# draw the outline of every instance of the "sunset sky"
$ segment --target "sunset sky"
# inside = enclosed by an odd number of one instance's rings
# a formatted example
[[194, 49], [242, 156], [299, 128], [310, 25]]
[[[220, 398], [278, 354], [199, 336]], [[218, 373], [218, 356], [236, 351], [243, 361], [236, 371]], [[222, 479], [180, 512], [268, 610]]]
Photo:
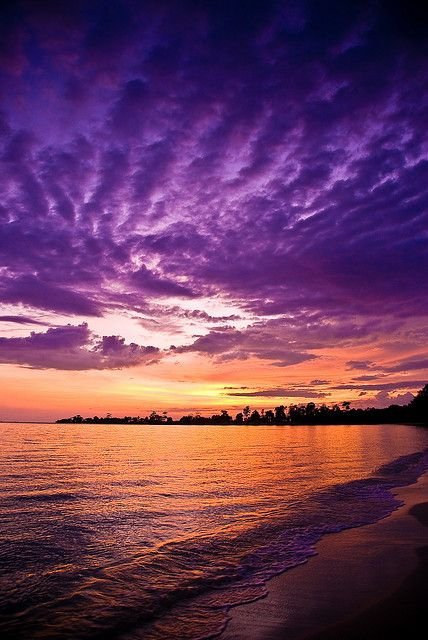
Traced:
[[407, 402], [428, 380], [428, 39], [427, 22], [411, 2], [278, 1], [138, 2], [74, 0], [70, 2], [5, 2], [0, 15], [1, 169], [0, 232], [0, 420], [49, 420], [74, 414], [144, 415], [156, 408], [177, 417], [190, 411], [208, 414], [221, 407], [233, 412], [245, 405], [269, 408], [283, 403], [352, 401], [353, 406], [382, 406]]

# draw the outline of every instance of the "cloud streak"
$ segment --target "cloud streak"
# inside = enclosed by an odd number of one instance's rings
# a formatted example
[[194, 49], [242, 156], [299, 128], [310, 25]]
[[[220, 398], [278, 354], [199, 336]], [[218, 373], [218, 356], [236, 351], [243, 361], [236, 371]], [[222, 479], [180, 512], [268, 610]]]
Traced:
[[27, 316], [21, 315], [2, 315], [0, 318], [0, 322], [4, 322], [16, 324], [22, 324], [43, 325], [47, 325], [48, 323]]
[[228, 393], [227, 396], [250, 397], [260, 397], [299, 398], [323, 398], [330, 394], [319, 392], [315, 392], [308, 389], [286, 388], [274, 388], [250, 392], [238, 392]]

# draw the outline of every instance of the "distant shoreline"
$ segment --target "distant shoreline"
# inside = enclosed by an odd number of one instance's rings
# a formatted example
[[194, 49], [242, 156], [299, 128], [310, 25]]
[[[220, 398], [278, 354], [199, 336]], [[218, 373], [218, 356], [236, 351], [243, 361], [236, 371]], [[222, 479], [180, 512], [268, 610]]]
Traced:
[[118, 417], [108, 413], [104, 416], [83, 417], [79, 414], [66, 418], [61, 418], [51, 422], [37, 421], [10, 421], [0, 420], [0, 423], [70, 424], [89, 425], [95, 424], [120, 425], [200, 425], [273, 426], [300, 425], [317, 426], [379, 424], [407, 424], [415, 426], [428, 426], [428, 385], [427, 383], [407, 405], [398, 405], [394, 404], [384, 408], [368, 407], [364, 409], [351, 407], [351, 402], [334, 403], [330, 406], [323, 404], [317, 405], [313, 402], [302, 404], [280, 405], [268, 410], [251, 409], [249, 405], [245, 407], [233, 417], [224, 409], [210, 416], [203, 416], [198, 413], [184, 415], [178, 419], [174, 419], [165, 411], [161, 412], [153, 411], [144, 417], [139, 415]]
[[75, 423], [67, 421], [58, 420], [54, 421], [18, 420], [0, 420], [0, 424], [27, 424], [50, 425], [63, 425], [84, 426], [88, 425], [93, 426], [133, 426], [137, 427], [150, 426], [243, 426], [249, 427], [256, 426], [264, 427], [281, 426], [285, 427], [296, 426], [374, 426], [383, 424], [392, 425], [402, 425], [426, 428], [428, 426], [427, 422], [406, 422], [402, 421], [398, 422], [360, 422], [324, 423], [320, 424], [308, 423], [290, 424], [292, 423], [279, 424], [260, 423], [256, 425], [252, 424], [238, 424], [234, 423], [228, 424], [214, 424], [209, 422], [197, 424], [187, 423], [176, 421], [165, 423], [135, 423], [113, 422], [109, 423], [105, 422], [89, 422]]
[[428, 424], [428, 383], [417, 394], [408, 405], [398, 405], [394, 404], [384, 408], [369, 407], [364, 409], [356, 408], [351, 408], [351, 402], [334, 403], [330, 407], [325, 404], [317, 405], [313, 402], [305, 404], [293, 404], [286, 406], [281, 404], [273, 409], [252, 410], [248, 404], [235, 417], [229, 415], [228, 410], [224, 409], [208, 417], [197, 414], [187, 414], [176, 420], [167, 415], [166, 411], [160, 413], [153, 411], [147, 416], [128, 416], [120, 417], [114, 416], [109, 413], [105, 416], [83, 417], [79, 414], [71, 417], [58, 419], [55, 423], [64, 424], [133, 424], [137, 425], [152, 424], [178, 425], [183, 424], [194, 425], [252, 425], [256, 426], [305, 425], [372, 424]]
[[59, 422], [55, 421], [49, 421], [29, 420], [0, 420], [0, 424], [56, 424]]

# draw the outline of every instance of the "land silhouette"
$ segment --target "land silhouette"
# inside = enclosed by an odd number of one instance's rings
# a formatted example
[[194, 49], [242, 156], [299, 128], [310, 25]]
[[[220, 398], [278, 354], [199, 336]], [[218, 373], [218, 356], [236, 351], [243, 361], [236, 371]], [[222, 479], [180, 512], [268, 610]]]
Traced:
[[184, 415], [176, 421], [165, 412], [160, 413], [153, 411], [145, 417], [137, 416], [116, 417], [109, 413], [104, 417], [95, 416], [91, 417], [83, 417], [78, 414], [68, 418], [59, 419], [55, 423], [88, 424], [152, 424], [235, 425], [312, 425], [402, 423], [428, 424], [428, 385], [427, 383], [407, 405], [401, 405], [393, 404], [384, 408], [352, 408], [350, 402], [344, 402], [330, 406], [325, 404], [317, 405], [312, 402], [304, 404], [279, 405], [273, 409], [263, 410], [252, 409], [248, 405], [233, 417], [225, 409], [208, 417], [197, 413]]

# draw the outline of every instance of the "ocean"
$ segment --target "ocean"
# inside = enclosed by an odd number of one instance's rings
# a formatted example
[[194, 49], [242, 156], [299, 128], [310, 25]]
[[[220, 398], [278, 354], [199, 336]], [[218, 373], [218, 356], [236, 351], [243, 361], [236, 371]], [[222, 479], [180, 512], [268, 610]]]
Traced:
[[387, 516], [399, 506], [393, 488], [413, 483], [428, 467], [428, 429], [402, 425], [322, 426], [167, 426], [14, 424], [0, 423], [0, 637], [5, 640], [56, 639], [193, 640], [217, 636], [225, 626], [229, 607], [264, 596], [268, 579], [309, 559], [315, 552], [315, 544], [325, 534], [373, 522]]

